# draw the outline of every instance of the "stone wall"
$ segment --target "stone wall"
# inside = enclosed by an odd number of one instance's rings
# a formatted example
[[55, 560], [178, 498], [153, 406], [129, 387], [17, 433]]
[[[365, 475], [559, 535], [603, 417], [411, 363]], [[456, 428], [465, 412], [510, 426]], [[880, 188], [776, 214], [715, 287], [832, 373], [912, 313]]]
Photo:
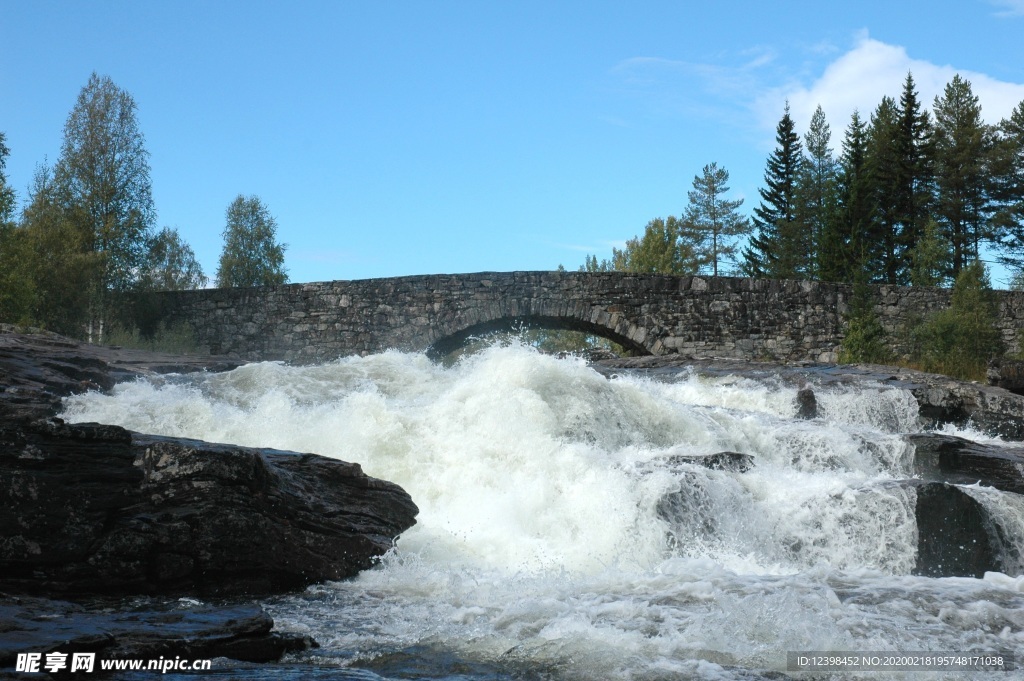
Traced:
[[[306, 362], [394, 349], [442, 354], [458, 346], [469, 336], [524, 324], [579, 330], [606, 336], [642, 354], [678, 353], [695, 357], [723, 357], [797, 361], [835, 361], [842, 341], [844, 318], [852, 292], [850, 285], [803, 281], [757, 280], [743, 278], [564, 272], [510, 272], [420, 276], [297, 284], [251, 289], [214, 289], [161, 294], [167, 322], [184, 320], [194, 328], [200, 344], [211, 352], [244, 358]], [[897, 332], [913, 318], [949, 305], [948, 289], [877, 286], [878, 315], [887, 331]], [[1024, 321], [1024, 293], [1000, 292], [1001, 326], [1008, 347], [1018, 350], [1017, 334]]]

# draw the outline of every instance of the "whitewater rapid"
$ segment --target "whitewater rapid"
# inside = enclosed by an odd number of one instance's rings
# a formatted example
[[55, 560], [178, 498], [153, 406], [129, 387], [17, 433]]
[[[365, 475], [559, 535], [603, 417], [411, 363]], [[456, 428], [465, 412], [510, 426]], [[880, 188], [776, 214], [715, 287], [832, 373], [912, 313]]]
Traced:
[[[374, 661], [412, 650], [569, 679], [756, 678], [757, 670], [786, 671], [786, 651], [1015, 651], [1024, 663], [1024, 579], [1017, 564], [981, 579], [913, 577], [917, 533], [912, 490], [883, 483], [909, 477], [912, 451], [900, 434], [919, 431], [916, 402], [907, 391], [875, 385], [817, 387], [818, 419], [797, 420], [796, 388], [774, 379], [704, 378], [688, 373], [663, 382], [627, 375], [606, 379], [579, 359], [550, 357], [516, 343], [492, 346], [447, 368], [418, 354], [392, 352], [304, 367], [262, 362], [219, 374], [176, 376], [119, 385], [108, 395], [91, 393], [66, 399], [65, 420], [113, 423], [142, 432], [316, 453], [360, 463], [367, 473], [403, 485], [420, 508], [419, 520], [378, 567], [348, 582], [323, 585], [269, 604], [280, 627], [311, 634], [323, 646], [314, 656], [321, 664], [372, 669]], [[976, 487], [967, 491], [1004, 520], [1018, 546], [1024, 549], [1024, 506], [1018, 496]], [[753, 455], [755, 465], [744, 473], [705, 469], [677, 457], [725, 451]], [[973, 678], [968, 674], [912, 674], [906, 678]]]

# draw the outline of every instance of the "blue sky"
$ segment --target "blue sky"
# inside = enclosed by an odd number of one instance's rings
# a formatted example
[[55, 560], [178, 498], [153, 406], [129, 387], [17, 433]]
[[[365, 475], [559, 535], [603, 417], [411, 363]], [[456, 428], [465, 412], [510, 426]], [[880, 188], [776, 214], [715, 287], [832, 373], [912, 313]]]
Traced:
[[36, 164], [58, 158], [65, 119], [92, 70], [133, 94], [149, 152], [158, 225], [178, 227], [212, 277], [220, 254], [225, 208], [239, 194], [260, 196], [277, 220], [292, 282], [486, 270], [576, 269], [588, 252], [604, 258], [655, 217], [681, 214], [695, 174], [713, 160], [731, 172], [732, 197], [745, 199], [743, 211], [751, 212], [787, 98], [802, 133], [816, 104], [824, 106], [837, 148], [854, 107], [867, 116], [884, 94], [898, 95], [905, 73], [911, 69], [928, 104], [956, 71], [972, 81], [987, 120], [995, 123], [1024, 98], [1024, 0], [828, 3], [702, 2], [289, 2], [75, 2], [0, 0], [0, 130], [8, 136], [8, 178], [23, 200]]

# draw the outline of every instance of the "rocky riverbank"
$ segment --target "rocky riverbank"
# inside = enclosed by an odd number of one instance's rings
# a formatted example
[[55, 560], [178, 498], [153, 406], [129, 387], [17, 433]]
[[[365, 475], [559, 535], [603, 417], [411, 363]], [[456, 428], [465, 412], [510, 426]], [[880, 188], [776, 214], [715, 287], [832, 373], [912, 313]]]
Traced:
[[[23, 334], [5, 326], [0, 329], [0, 595], [0, 668], [19, 652], [47, 652], [59, 644], [116, 655], [134, 651], [138, 656], [229, 657], [246, 660], [276, 659], [287, 650], [310, 645], [309, 641], [272, 632], [272, 621], [250, 599], [297, 589], [313, 583], [347, 578], [370, 566], [393, 545], [394, 538], [415, 523], [416, 505], [400, 486], [366, 476], [358, 465], [316, 455], [215, 444], [195, 440], [151, 436], [103, 424], [66, 424], [56, 417], [62, 397], [88, 389], [110, 389], [115, 383], [146, 375], [235, 368], [240, 362], [211, 357], [181, 357], [86, 345], [47, 333]], [[215, 598], [218, 607], [183, 608], [172, 605], [180, 598]], [[101, 609], [95, 605], [95, 596], [108, 599]]]

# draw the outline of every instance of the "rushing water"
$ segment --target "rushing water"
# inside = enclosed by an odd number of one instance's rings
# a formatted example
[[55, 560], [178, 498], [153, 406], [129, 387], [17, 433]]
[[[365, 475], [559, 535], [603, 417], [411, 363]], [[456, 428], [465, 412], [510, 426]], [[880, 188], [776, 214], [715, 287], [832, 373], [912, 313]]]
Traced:
[[[627, 375], [608, 380], [575, 359], [557, 359], [514, 344], [490, 348], [444, 368], [420, 355], [391, 352], [304, 368], [272, 363], [247, 365], [231, 372], [120, 385], [108, 396], [93, 393], [67, 399], [65, 419], [114, 423], [145, 432], [318, 453], [360, 463], [367, 473], [402, 484], [420, 507], [418, 521], [379, 566], [350, 581], [321, 585], [267, 604], [281, 629], [309, 633], [323, 646], [302, 659], [351, 678], [747, 679], [786, 670], [787, 651], [1011, 651], [1024, 663], [1024, 581], [1018, 564], [979, 579], [914, 577], [916, 533], [913, 492], [883, 482], [907, 477], [911, 451], [899, 434], [918, 430], [916, 402], [904, 391], [868, 384], [817, 388], [818, 419], [796, 420], [796, 389], [779, 381], [682, 375], [664, 383]], [[1024, 504], [1019, 496], [976, 487], [969, 490], [1015, 534], [1010, 540], [1024, 550]], [[677, 456], [721, 452], [751, 453], [755, 465], [745, 473], [712, 470], [680, 461]], [[863, 678], [976, 678], [976, 673], [864, 673]]]

